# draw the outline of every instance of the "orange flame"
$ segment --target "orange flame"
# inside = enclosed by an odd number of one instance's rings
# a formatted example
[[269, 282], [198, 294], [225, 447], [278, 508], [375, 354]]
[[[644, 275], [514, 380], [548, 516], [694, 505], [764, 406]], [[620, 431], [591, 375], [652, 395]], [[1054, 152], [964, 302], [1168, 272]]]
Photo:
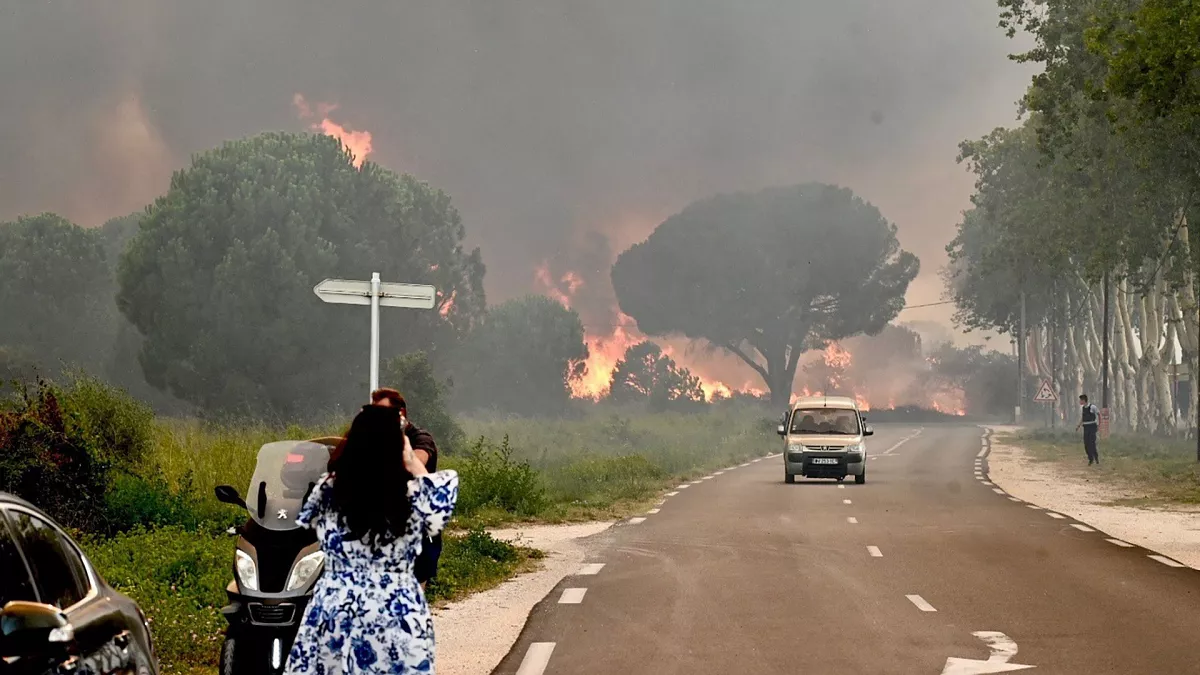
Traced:
[[[446, 317], [453, 309], [456, 299], [457, 289], [451, 291], [450, 297], [446, 298], [442, 305], [438, 311], [441, 316]], [[438, 296], [442, 295], [439, 291]]]
[[[315, 121], [310, 124], [310, 129], [339, 139], [343, 146], [351, 153], [353, 166], [360, 169], [362, 164], [373, 150], [371, 133], [367, 131], [360, 131], [350, 130], [328, 118], [328, 114], [338, 108], [338, 104], [317, 103], [316, 115], [322, 118], [319, 122]], [[313, 111], [301, 93], [296, 93], [293, 98], [293, 103], [297, 110], [298, 115], [304, 120], [314, 116]]]

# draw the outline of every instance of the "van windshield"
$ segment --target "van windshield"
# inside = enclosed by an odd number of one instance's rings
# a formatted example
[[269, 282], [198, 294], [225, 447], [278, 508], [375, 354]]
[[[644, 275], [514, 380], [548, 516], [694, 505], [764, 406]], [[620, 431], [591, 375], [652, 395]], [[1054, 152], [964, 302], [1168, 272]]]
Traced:
[[811, 409], [796, 409], [792, 415], [790, 433], [795, 434], [854, 435], [858, 435], [860, 431], [857, 411], [853, 409], [835, 408], [813, 408]]

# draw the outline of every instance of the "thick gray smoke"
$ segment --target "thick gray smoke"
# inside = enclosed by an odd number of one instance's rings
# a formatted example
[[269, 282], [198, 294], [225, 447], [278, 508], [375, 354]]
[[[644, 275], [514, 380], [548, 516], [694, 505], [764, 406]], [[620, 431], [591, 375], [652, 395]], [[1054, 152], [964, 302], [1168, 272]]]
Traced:
[[[535, 270], [543, 261], [576, 258], [590, 231], [603, 232], [614, 253], [646, 236], [654, 224], [692, 200], [715, 192], [813, 180], [843, 183], [875, 203], [900, 226], [902, 243], [923, 258], [923, 272], [908, 298], [913, 303], [939, 301], [942, 249], [970, 192], [971, 179], [954, 162], [957, 141], [1011, 121], [1028, 73], [1004, 58], [1012, 48], [997, 28], [994, 0], [347, 0], [316, 2], [308, 0], [2, 0], [0, 12], [0, 218], [52, 209], [88, 226], [139, 208], [166, 189], [171, 171], [185, 165], [190, 153], [267, 129], [305, 129], [292, 104], [294, 95], [341, 105], [331, 117], [343, 125], [373, 133], [373, 161], [418, 175], [449, 192], [463, 212], [471, 237], [484, 251], [492, 300], [538, 289]], [[588, 288], [607, 287], [607, 267], [599, 262], [582, 271]], [[940, 307], [932, 313], [909, 312], [905, 319], [945, 318], [949, 311]]]

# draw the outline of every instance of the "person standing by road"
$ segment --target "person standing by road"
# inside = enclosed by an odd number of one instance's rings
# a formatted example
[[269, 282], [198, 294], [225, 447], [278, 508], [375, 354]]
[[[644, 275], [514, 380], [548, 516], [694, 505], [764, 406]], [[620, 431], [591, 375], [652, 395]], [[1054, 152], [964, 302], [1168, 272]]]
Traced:
[[[438, 450], [433, 436], [426, 431], [417, 427], [409, 421], [406, 401], [399, 391], [389, 388], [379, 388], [371, 394], [372, 404], [388, 407], [398, 408], [404, 428], [404, 432], [413, 449], [415, 455], [425, 466], [429, 472], [437, 472]], [[427, 537], [422, 543], [422, 548], [415, 565], [415, 572], [423, 590], [427, 587], [427, 583], [436, 576], [438, 563], [442, 550], [442, 537], [439, 533], [432, 537]]]
[[1097, 444], [1099, 421], [1099, 413], [1097, 408], [1094, 404], [1090, 404], [1087, 394], [1083, 394], [1078, 398], [1082, 409], [1080, 421], [1077, 427], [1077, 431], [1082, 427], [1084, 435], [1084, 444], [1089, 466], [1100, 463]]
[[287, 661], [285, 675], [343, 675], [351, 673], [434, 674], [434, 626], [426, 598], [418, 584], [413, 567], [422, 538], [440, 532], [451, 517], [458, 495], [458, 476], [452, 469], [429, 473], [416, 456], [402, 428], [397, 408], [367, 404], [354, 420], [343, 440], [330, 456], [328, 471], [313, 488], [295, 523], [314, 530], [325, 557], [326, 570], [318, 581]]

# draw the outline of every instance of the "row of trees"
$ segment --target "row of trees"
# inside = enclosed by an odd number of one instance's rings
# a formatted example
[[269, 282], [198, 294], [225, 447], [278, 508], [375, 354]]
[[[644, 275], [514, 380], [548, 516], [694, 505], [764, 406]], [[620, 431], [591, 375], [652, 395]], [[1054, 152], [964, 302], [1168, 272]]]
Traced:
[[1109, 377], [1114, 426], [1171, 434], [1179, 428], [1171, 376], [1181, 361], [1194, 371], [1200, 350], [1197, 309], [1198, 225], [1196, 215], [1200, 170], [1200, 6], [1181, 0], [1000, 0], [1003, 27], [1012, 35], [1024, 31], [1033, 38], [1033, 48], [1012, 58], [1043, 66], [1023, 98], [1024, 124], [963, 143], [960, 159], [977, 175], [976, 194], [948, 250], [951, 261], [944, 275], [962, 325], [1018, 334], [1023, 307], [1027, 326], [1030, 373], [1052, 376], [1063, 400], [1087, 390], [1098, 403], [1105, 371], [1103, 343], [1107, 331], [1110, 341]]

